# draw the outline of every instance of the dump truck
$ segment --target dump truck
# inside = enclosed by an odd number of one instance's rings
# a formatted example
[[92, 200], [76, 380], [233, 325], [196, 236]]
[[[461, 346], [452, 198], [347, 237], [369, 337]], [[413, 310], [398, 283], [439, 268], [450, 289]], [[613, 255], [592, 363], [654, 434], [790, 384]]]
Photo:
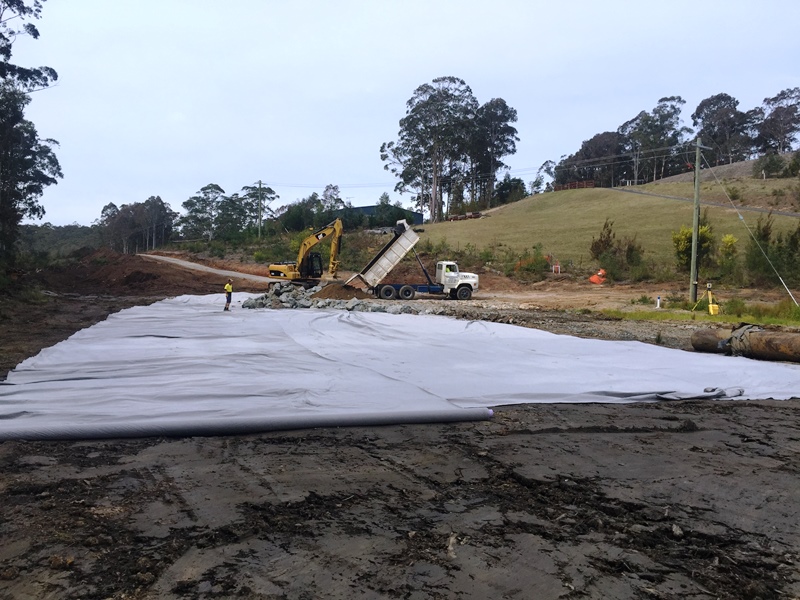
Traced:
[[[457, 263], [453, 261], [437, 261], [434, 280], [430, 275], [413, 249], [419, 238], [405, 220], [399, 220], [394, 228], [393, 237], [360, 272], [347, 279], [346, 286], [358, 281], [376, 296], [388, 300], [398, 298], [411, 301], [418, 293], [445, 295], [455, 299], [468, 300], [479, 287], [479, 278], [476, 274], [459, 271]], [[387, 275], [410, 251], [413, 251], [424, 275], [427, 283], [383, 282]]]

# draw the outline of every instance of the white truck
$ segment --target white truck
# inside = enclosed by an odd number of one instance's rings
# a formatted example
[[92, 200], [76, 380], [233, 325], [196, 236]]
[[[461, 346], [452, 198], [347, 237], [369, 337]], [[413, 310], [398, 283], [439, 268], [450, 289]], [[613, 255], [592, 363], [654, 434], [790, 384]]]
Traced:
[[479, 287], [479, 278], [476, 274], [459, 271], [458, 266], [454, 261], [439, 261], [436, 265], [435, 281], [431, 278], [418, 256], [414, 253], [428, 283], [388, 283], [382, 281], [394, 267], [400, 262], [419, 240], [418, 236], [405, 220], [399, 220], [394, 229], [394, 236], [376, 255], [362, 271], [352, 276], [344, 285], [349, 285], [357, 279], [378, 297], [388, 300], [398, 298], [410, 301], [418, 293], [445, 295], [455, 299], [468, 300]]

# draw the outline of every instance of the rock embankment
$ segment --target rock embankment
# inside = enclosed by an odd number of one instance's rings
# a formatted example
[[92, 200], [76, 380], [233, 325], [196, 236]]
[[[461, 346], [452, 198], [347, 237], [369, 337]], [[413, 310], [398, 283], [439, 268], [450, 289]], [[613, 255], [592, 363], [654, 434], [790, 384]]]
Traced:
[[300, 309], [304, 308], [327, 309], [367, 312], [384, 312], [392, 314], [447, 314], [444, 312], [420, 305], [414, 306], [414, 302], [387, 301], [378, 299], [357, 289], [337, 284], [319, 285], [306, 289], [288, 282], [280, 282], [270, 286], [269, 291], [261, 296], [247, 300], [241, 304], [243, 308]]

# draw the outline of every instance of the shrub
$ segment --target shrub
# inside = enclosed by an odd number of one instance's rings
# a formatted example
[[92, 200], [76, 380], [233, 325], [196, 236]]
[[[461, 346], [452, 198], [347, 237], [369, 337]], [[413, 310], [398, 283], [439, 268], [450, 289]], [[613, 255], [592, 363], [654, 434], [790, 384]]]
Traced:
[[775, 306], [775, 316], [781, 318], [794, 321], [800, 321], [800, 307], [788, 298], [786, 298], [779, 302], [777, 306]]
[[615, 234], [613, 231], [613, 222], [607, 218], [605, 221], [598, 239], [593, 238], [590, 247], [590, 254], [593, 259], [598, 260], [605, 254], [611, 250], [614, 246], [615, 238]]
[[186, 249], [189, 253], [199, 254], [205, 251], [207, 246], [206, 244], [202, 242], [195, 241], [187, 244]]
[[777, 154], [772, 153], [763, 156], [756, 160], [753, 165], [753, 177], [759, 178], [764, 177], [772, 177], [782, 172], [785, 167], [785, 162], [781, 156]]
[[692, 309], [693, 304], [689, 302], [688, 298], [681, 295], [671, 294], [666, 297], [664, 304], [665, 308], [675, 309], [688, 310]]
[[612, 248], [601, 255], [598, 261], [601, 268], [605, 270], [607, 279], [612, 280], [619, 280], [623, 279], [625, 270], [619, 254]]
[[214, 241], [210, 243], [209, 252], [212, 257], [221, 259], [225, 257], [226, 253], [226, 247], [225, 243], [218, 241]]
[[728, 197], [731, 201], [737, 201], [742, 199], [742, 195], [741, 191], [738, 187], [732, 186], [728, 186], [724, 188], [726, 193]]
[[800, 175], [800, 152], [795, 152], [792, 158], [788, 162], [780, 176], [788, 178], [795, 177]]
[[542, 246], [538, 244], [530, 250], [525, 250], [520, 258], [516, 261], [510, 274], [519, 279], [527, 281], [537, 281], [543, 279], [549, 265], [547, 259], [542, 252]]
[[642, 263], [630, 267], [629, 274], [629, 279], [633, 282], [637, 282], [648, 281], [653, 279], [653, 273], [651, 269], [648, 265]]
[[759, 216], [745, 252], [745, 265], [749, 283], [757, 285], [771, 284], [778, 281], [774, 268], [779, 257], [779, 250], [778, 246], [782, 245], [782, 239], [773, 238], [773, 231], [774, 219], [770, 212], [766, 217]]
[[719, 266], [719, 278], [730, 283], [737, 284], [741, 282], [741, 270], [738, 258], [738, 251], [736, 245], [738, 242], [737, 238], [730, 234], [726, 234], [722, 237], [719, 252], [718, 268]]
[[738, 317], [742, 317], [746, 311], [746, 307], [745, 302], [738, 298], [733, 298], [733, 299], [726, 301], [722, 304], [722, 309], [724, 313], [734, 315]]
[[642, 265], [644, 252], [641, 244], [637, 241], [636, 237], [617, 240], [613, 228], [613, 222], [606, 218], [598, 239], [593, 238], [589, 250], [591, 255], [606, 272], [606, 278], [613, 280], [620, 280], [627, 276], [636, 276], [638, 281], [649, 278], [649, 269]]
[[492, 262], [495, 258], [495, 251], [491, 248], [484, 248], [479, 252], [478, 259], [483, 262], [486, 263]]
[[[685, 271], [689, 271], [691, 267], [692, 245], [693, 232], [691, 227], [685, 226], [681, 226], [680, 231], [672, 233], [672, 239], [675, 252], [676, 262], [679, 269]], [[697, 265], [708, 265], [712, 258], [715, 245], [714, 237], [711, 225], [707, 223], [699, 224], [698, 230], [697, 253]]]

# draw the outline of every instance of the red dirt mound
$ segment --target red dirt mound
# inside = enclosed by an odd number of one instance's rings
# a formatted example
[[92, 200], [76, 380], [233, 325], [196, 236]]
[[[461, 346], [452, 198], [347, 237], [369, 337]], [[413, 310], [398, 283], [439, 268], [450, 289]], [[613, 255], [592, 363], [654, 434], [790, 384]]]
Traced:
[[[26, 276], [44, 289], [62, 293], [95, 294], [126, 296], [137, 295], [151, 295], [172, 296], [191, 294], [221, 293], [226, 277], [219, 275], [186, 269], [144, 258], [140, 256], [120, 253], [108, 248], [82, 249], [72, 254], [64, 265], [45, 269], [37, 273], [31, 273]], [[258, 291], [264, 288], [246, 280], [235, 280], [236, 291]]]
[[328, 283], [318, 292], [313, 295], [314, 298], [331, 299], [353, 299], [351, 298], [365, 299], [374, 298], [371, 294], [350, 286], [338, 283]]

